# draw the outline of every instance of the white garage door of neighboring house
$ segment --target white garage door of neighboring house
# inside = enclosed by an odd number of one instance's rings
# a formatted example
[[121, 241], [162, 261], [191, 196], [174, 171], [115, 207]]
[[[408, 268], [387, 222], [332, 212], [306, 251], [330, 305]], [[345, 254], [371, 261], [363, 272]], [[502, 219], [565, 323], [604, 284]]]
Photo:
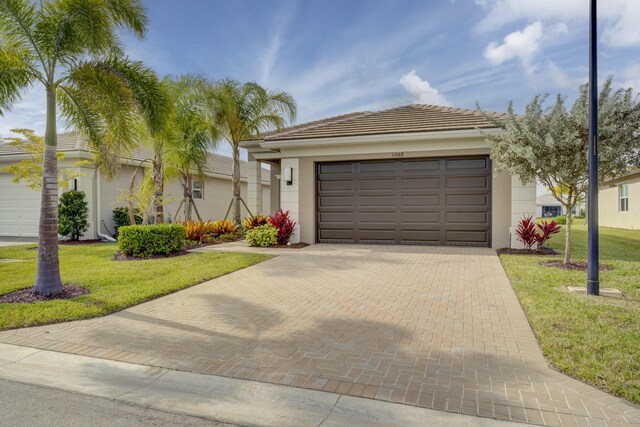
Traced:
[[40, 192], [30, 189], [23, 184], [11, 182], [12, 174], [0, 174], [0, 236], [23, 237], [38, 237], [40, 201]]

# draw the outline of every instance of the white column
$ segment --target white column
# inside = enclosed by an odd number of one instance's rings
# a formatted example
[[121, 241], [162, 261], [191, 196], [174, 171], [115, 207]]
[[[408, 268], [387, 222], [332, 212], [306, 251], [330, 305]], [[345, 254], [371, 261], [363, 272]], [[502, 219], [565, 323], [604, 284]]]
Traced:
[[247, 204], [249, 209], [253, 215], [262, 214], [262, 191], [261, 162], [254, 159], [252, 155], [249, 155], [249, 160], [247, 166], [247, 178], [248, 182], [247, 189]]
[[511, 217], [510, 240], [510, 244], [512, 248], [524, 248], [522, 242], [518, 241], [515, 231], [519, 222], [523, 216], [533, 216], [535, 219], [536, 211], [536, 184], [534, 183], [523, 184], [517, 176], [511, 176]]
[[276, 213], [280, 207], [280, 193], [281, 169], [280, 165], [271, 164], [270, 167], [270, 214]]
[[[293, 243], [300, 243], [300, 233], [299, 214], [300, 210], [299, 205], [299, 158], [281, 159], [281, 172], [280, 187], [281, 191], [280, 198], [280, 207], [284, 210], [289, 212], [291, 219], [297, 223], [297, 225], [291, 237], [290, 242]], [[292, 168], [292, 181], [290, 185], [284, 180], [285, 168]]]

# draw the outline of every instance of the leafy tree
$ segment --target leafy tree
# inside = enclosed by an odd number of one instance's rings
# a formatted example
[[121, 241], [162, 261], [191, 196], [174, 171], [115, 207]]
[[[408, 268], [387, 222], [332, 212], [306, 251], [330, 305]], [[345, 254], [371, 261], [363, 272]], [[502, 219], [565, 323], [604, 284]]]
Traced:
[[68, 237], [72, 240], [77, 241], [88, 228], [88, 205], [85, 199], [85, 193], [81, 191], [75, 191], [71, 190], [62, 194], [58, 207], [59, 219], [58, 234]]
[[234, 210], [233, 217], [236, 224], [241, 224], [240, 159], [239, 145], [242, 140], [259, 137], [261, 133], [271, 129], [280, 129], [295, 120], [297, 110], [295, 101], [291, 95], [286, 92], [278, 90], [268, 90], [253, 82], [242, 84], [235, 80], [226, 78], [217, 83], [214, 92], [213, 112], [216, 124], [222, 138], [228, 141], [232, 147], [233, 155], [232, 181]]
[[[498, 118], [485, 112], [485, 117], [504, 132], [488, 135], [488, 142], [498, 170], [506, 170], [519, 177], [524, 182], [534, 182], [538, 180], [548, 187], [554, 197], [567, 208], [565, 264], [571, 261], [571, 210], [588, 188], [588, 160], [589, 130], [588, 85], [582, 85], [577, 99], [570, 110], [566, 108], [564, 96], [557, 95], [555, 103], [547, 109], [543, 106], [546, 96], [537, 95], [526, 107], [524, 115], [516, 115], [510, 102], [506, 116]], [[627, 173], [630, 167], [640, 167], [640, 104], [630, 88], [613, 90], [610, 77], [603, 85], [598, 100], [599, 128], [598, 142], [599, 176], [602, 181]]]
[[[17, 183], [24, 182], [30, 188], [37, 191], [41, 191], [42, 185], [42, 179], [43, 161], [45, 148], [44, 139], [36, 135], [34, 131], [29, 129], [12, 129], [11, 132], [22, 135], [22, 138], [16, 137], [4, 138], [4, 141], [13, 147], [29, 154], [30, 158], [22, 160], [6, 168], [6, 170], [14, 175], [11, 181]], [[70, 181], [85, 174], [77, 172], [72, 168], [59, 168], [58, 173], [58, 188], [63, 189], [68, 188]], [[82, 159], [74, 164], [75, 168], [81, 167], [91, 162]], [[57, 152], [57, 161], [59, 162], [65, 158], [64, 152]]]
[[116, 155], [126, 153], [136, 142], [136, 132], [144, 125], [153, 133], [161, 131], [167, 106], [166, 95], [154, 73], [139, 62], [132, 61], [123, 55], [118, 34], [123, 30], [129, 30], [141, 38], [146, 30], [146, 17], [140, 0], [56, 0], [35, 2], [30, 0], [0, 0], [0, 113], [10, 109], [25, 89], [35, 84], [41, 85], [46, 95], [46, 117], [45, 148], [43, 156], [42, 197], [40, 218], [38, 266], [33, 293], [52, 296], [62, 292], [58, 254], [58, 216], [57, 137], [56, 120], [59, 107], [67, 124], [85, 137], [96, 155], [96, 162], [111, 176], [117, 164], [114, 160]]

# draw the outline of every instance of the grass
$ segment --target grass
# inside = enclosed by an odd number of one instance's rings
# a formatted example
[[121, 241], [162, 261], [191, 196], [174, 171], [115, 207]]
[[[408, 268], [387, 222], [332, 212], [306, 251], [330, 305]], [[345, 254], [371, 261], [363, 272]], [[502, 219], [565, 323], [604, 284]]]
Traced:
[[[0, 304], [0, 330], [89, 318], [104, 315], [150, 300], [263, 261], [271, 257], [258, 254], [214, 253], [197, 253], [176, 257], [136, 261], [112, 261], [117, 249], [117, 244], [93, 244], [89, 245], [60, 245], [60, 264], [63, 283], [74, 283], [90, 290], [90, 294], [66, 300], [53, 300], [27, 304]], [[32, 286], [35, 279], [37, 250], [33, 250], [34, 245], [0, 247], [0, 258], [21, 259], [17, 262], [0, 263], [0, 295]]]
[[[546, 257], [519, 255], [501, 255], [500, 258], [533, 328], [545, 355], [552, 365], [569, 375], [580, 379], [640, 405], [640, 230], [628, 230], [600, 227], [600, 263], [614, 266], [613, 270], [600, 272], [600, 286], [620, 289], [623, 293], [623, 299], [594, 297], [566, 292], [566, 285], [586, 286], [586, 272], [562, 270], [539, 265], [540, 261], [548, 259], [562, 259], [561, 256]], [[572, 260], [586, 260], [587, 232], [586, 227], [580, 219], [572, 224]], [[550, 246], [562, 253], [564, 249], [564, 225], [563, 231], [549, 241]]]

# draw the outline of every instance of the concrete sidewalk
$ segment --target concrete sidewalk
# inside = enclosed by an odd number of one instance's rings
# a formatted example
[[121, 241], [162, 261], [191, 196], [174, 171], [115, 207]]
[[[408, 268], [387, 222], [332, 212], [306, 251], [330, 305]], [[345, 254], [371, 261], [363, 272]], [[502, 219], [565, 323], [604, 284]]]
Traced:
[[442, 426], [523, 426], [523, 424], [444, 412], [320, 391], [172, 370], [4, 344], [0, 344], [0, 378], [25, 383], [54, 388], [141, 406], [177, 414], [186, 414], [233, 424], [264, 426], [404, 426], [419, 425]]

